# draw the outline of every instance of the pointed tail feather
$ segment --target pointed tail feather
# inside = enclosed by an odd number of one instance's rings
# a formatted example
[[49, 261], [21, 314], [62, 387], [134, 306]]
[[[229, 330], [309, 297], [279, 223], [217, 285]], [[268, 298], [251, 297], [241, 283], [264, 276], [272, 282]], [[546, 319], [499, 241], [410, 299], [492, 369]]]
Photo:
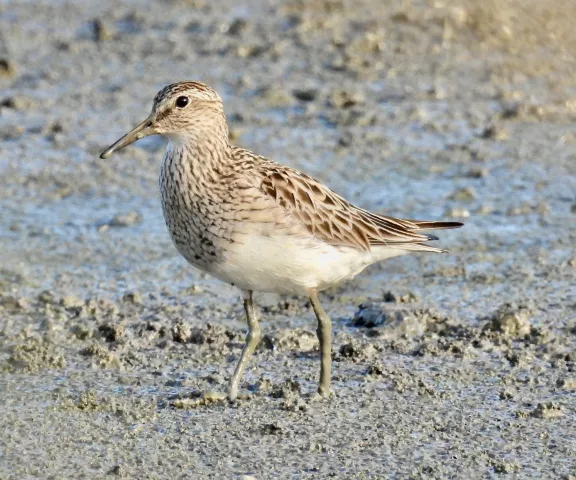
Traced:
[[464, 224], [460, 222], [455, 222], [433, 221], [425, 221], [411, 220], [411, 222], [417, 226], [419, 230], [424, 230], [447, 229], [461, 228]]
[[[410, 222], [417, 227], [414, 231], [426, 230], [449, 229], [459, 228], [463, 226], [463, 223], [459, 222], [429, 221], [410, 220]], [[435, 247], [422, 242], [414, 242], [412, 243], [408, 242], [403, 244], [396, 244], [396, 246], [404, 250], [433, 252], [438, 253], [448, 253], [448, 250]], [[424, 234], [428, 237], [428, 242], [440, 239], [434, 235]]]

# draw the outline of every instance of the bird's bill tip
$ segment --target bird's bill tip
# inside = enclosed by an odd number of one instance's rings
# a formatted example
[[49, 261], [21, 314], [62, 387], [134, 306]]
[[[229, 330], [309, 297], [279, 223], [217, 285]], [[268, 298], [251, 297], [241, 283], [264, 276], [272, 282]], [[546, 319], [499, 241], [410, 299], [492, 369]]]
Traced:
[[107, 151], [102, 152], [99, 156], [100, 159], [106, 159], [112, 154], [114, 150], [113, 151], [112, 147], [111, 147], [106, 150]]
[[149, 117], [106, 149], [105, 151], [100, 154], [99, 158], [106, 159], [112, 155], [115, 152], [147, 136], [154, 134], [153, 128], [153, 120]]

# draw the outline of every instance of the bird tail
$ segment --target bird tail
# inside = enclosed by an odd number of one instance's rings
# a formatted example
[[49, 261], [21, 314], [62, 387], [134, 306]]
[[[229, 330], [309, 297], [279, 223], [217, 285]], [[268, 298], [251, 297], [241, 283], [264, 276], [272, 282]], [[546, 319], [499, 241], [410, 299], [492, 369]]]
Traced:
[[426, 230], [447, 229], [451, 229], [463, 227], [463, 223], [457, 222], [432, 221], [410, 220], [410, 222], [416, 225], [418, 230]]
[[[410, 229], [412, 232], [417, 233], [421, 231], [445, 229], [453, 229], [462, 227], [464, 224], [460, 222], [429, 221], [414, 220], [405, 220], [413, 225]], [[415, 242], [409, 243], [401, 244], [400, 248], [404, 250], [419, 251], [424, 251], [438, 253], [448, 253], [448, 250], [443, 249], [432, 246], [424, 242]], [[427, 237], [427, 241], [440, 240], [436, 235], [423, 234]]]

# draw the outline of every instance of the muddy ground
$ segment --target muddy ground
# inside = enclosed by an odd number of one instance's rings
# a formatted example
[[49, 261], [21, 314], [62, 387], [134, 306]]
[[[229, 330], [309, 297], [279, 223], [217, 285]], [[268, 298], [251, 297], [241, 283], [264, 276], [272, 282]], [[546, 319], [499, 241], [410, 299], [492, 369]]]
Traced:
[[[339, 478], [573, 478], [576, 474], [576, 168], [575, 7], [571, 2], [391, 1], [190, 1], [4, 1], [0, 10], [0, 478]], [[251, 395], [235, 404], [200, 405], [195, 399], [199, 392], [223, 388], [241, 351], [245, 325], [238, 291], [190, 268], [171, 245], [161, 217], [156, 181], [163, 140], [150, 138], [103, 162], [97, 154], [147, 115], [158, 88], [181, 79], [199, 79], [213, 85], [223, 96], [235, 142], [314, 175], [362, 207], [407, 218], [456, 219], [467, 223], [462, 230], [439, 232], [449, 255], [413, 255], [372, 266], [353, 281], [325, 293], [322, 300], [335, 325], [333, 397], [325, 402], [313, 398], [320, 365], [313, 313], [306, 299], [256, 295], [265, 337], [245, 375], [241, 390]]]

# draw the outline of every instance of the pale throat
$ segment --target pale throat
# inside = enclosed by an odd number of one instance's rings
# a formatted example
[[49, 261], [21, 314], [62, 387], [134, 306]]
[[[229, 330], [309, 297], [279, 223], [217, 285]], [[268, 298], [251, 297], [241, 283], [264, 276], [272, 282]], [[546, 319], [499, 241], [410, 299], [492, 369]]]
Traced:
[[202, 126], [196, 125], [194, 129], [186, 130], [165, 134], [168, 140], [163, 167], [170, 170], [177, 169], [194, 177], [203, 177], [207, 180], [211, 179], [216, 180], [223, 167], [225, 168], [226, 162], [229, 157], [231, 147], [228, 141], [228, 132], [227, 127], [216, 135], [211, 125]]

